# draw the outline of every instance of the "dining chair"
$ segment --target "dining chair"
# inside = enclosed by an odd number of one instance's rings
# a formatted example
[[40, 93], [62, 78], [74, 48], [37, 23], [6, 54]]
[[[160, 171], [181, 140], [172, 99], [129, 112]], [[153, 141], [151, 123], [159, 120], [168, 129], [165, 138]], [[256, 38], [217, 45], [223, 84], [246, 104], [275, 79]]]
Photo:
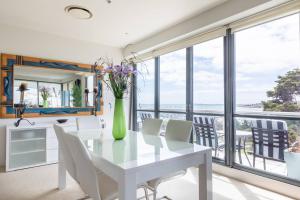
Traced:
[[194, 131], [196, 138], [196, 143], [201, 145], [206, 146], [212, 147], [212, 148], [215, 152], [215, 157], [217, 157], [218, 153], [221, 149], [224, 149], [224, 144], [220, 143], [219, 138], [220, 137], [217, 132], [216, 130], [215, 123], [215, 117], [207, 116], [195, 116], [194, 119], [193, 123]]
[[142, 132], [143, 134], [154, 135], [158, 136], [160, 133], [161, 127], [163, 120], [159, 119], [156, 119], [148, 118], [144, 120], [142, 124]]
[[148, 113], [142, 112], [141, 114], [140, 112], [140, 116], [142, 123], [145, 119], [149, 118], [153, 118], [151, 114], [152, 113]]
[[[189, 142], [192, 130], [193, 125], [192, 121], [176, 120], [174, 120], [170, 119], [167, 124], [166, 129], [165, 136], [166, 140], [172, 140], [184, 142]], [[185, 175], [187, 171], [188, 170], [181, 170], [177, 172], [176, 172], [164, 177], [157, 178], [147, 182], [150, 189], [153, 193], [153, 199], [156, 200], [157, 198], [157, 189], [160, 183], [175, 179]], [[170, 199], [166, 195], [162, 198]]]
[[101, 124], [99, 118], [96, 116], [85, 116], [83, 117], [77, 117], [76, 120], [77, 130], [95, 129], [99, 129], [100, 131], [101, 127]]
[[[107, 175], [103, 172], [99, 170], [95, 167], [91, 156], [88, 150], [78, 136], [73, 134], [65, 133], [65, 140], [68, 146], [71, 150], [71, 154], [75, 162], [76, 168], [76, 172], [79, 184], [83, 191], [90, 197], [94, 200], [112, 200], [118, 198], [118, 183], [112, 179]], [[144, 188], [146, 200], [148, 200], [148, 195], [147, 190], [142, 186], [138, 186]]]
[[57, 137], [59, 145], [59, 150], [63, 153], [58, 155], [63, 157], [59, 160], [63, 160], [67, 171], [74, 180], [77, 181], [76, 172], [76, 168], [75, 163], [73, 159], [65, 141], [64, 140], [64, 135], [63, 137], [64, 131], [64, 130], [62, 126], [60, 125], [54, 124], [54, 127], [55, 133]]
[[251, 124], [252, 135], [253, 145], [253, 167], [255, 167], [255, 161], [257, 156], [263, 159], [264, 170], [266, 170], [266, 160], [272, 160], [282, 162], [284, 162], [284, 150], [289, 148], [288, 131], [287, 125], [285, 121], [275, 120], [271, 120], [260, 119], [256, 120], [253, 120]]

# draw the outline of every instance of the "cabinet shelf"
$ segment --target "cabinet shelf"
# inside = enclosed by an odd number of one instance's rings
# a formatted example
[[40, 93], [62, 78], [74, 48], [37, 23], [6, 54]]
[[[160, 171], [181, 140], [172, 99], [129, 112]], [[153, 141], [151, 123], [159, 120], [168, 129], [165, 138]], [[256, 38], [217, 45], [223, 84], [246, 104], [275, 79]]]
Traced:
[[37, 125], [25, 127], [21, 127], [7, 126], [6, 129], [6, 171], [18, 170], [21, 169], [49, 164], [57, 162], [58, 158], [58, 145], [55, 133], [52, 124], [46, 124], [44, 125]]
[[38, 138], [31, 138], [21, 139], [17, 139], [11, 140], [12, 144], [14, 142], [20, 142], [35, 141], [42, 140], [46, 140], [46, 138], [44, 137], [40, 137]]
[[35, 150], [29, 151], [17, 152], [11, 153], [12, 156], [17, 155], [26, 154], [35, 153], [44, 152], [47, 150], [43, 149], [37, 149]]

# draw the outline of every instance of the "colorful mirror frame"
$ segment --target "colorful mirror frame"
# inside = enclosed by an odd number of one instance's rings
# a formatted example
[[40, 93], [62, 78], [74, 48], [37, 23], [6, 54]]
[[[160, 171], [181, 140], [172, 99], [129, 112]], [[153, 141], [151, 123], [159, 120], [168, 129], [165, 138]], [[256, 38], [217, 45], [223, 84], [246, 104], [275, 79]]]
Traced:
[[[91, 72], [92, 66], [87, 64], [83, 64], [63, 61], [44, 59], [32, 57], [15, 55], [9, 54], [1, 54], [1, 66], [0, 75], [1, 79], [0, 90], [1, 95], [0, 100], [0, 118], [15, 118], [15, 109], [13, 106], [13, 81], [14, 67], [15, 65], [22, 66], [27, 67], [25, 66], [44, 68], [79, 71], [86, 72]], [[25, 112], [24, 117], [46, 117], [50, 116], [75, 115], [92, 115], [94, 108], [92, 107], [81, 107], [77, 108], [67, 107], [61, 107], [59, 108], [27, 108]], [[103, 115], [103, 97], [102, 99], [103, 85], [102, 80], [96, 80], [95, 82], [99, 92], [97, 96], [99, 102], [97, 107], [97, 115]]]

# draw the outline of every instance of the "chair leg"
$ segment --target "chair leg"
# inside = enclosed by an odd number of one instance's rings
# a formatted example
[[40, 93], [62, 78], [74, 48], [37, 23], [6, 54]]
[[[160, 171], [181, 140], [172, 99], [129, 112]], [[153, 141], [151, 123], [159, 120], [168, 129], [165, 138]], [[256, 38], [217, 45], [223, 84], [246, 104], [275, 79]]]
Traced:
[[145, 194], [145, 199], [148, 200], [149, 200], [149, 197], [148, 190], [145, 186], [144, 188]]
[[156, 200], [157, 192], [157, 190], [155, 188], [153, 191], [153, 200]]
[[241, 150], [241, 136], [238, 140], [238, 153], [239, 159], [239, 163], [242, 164]]
[[245, 155], [250, 167], [252, 167], [252, 166], [248, 157], [246, 150], [246, 139], [245, 137], [243, 143], [244, 149], [243, 147], [244, 153]]

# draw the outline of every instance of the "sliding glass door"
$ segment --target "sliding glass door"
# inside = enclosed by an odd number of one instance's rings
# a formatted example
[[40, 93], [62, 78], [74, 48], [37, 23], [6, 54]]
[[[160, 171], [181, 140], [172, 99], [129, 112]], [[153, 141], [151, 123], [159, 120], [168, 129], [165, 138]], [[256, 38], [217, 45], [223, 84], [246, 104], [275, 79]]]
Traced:
[[137, 77], [137, 87], [136, 85], [137, 93], [137, 112], [133, 114], [137, 115], [136, 116], [137, 122], [136, 122], [138, 130], [140, 130], [142, 123], [141, 125], [142, 120], [146, 117], [154, 117], [154, 99], [155, 101], [154, 94], [154, 79], [155, 73], [154, 75], [155, 70], [154, 59], [150, 59], [137, 65], [138, 74]]
[[[225, 131], [224, 130], [224, 60], [223, 37], [213, 39], [193, 46], [193, 120], [197, 127], [194, 132], [194, 142], [199, 144], [213, 147], [213, 156], [224, 160], [225, 147], [224, 142]], [[206, 126], [211, 124], [211, 127]]]
[[300, 153], [296, 154], [287, 150], [299, 140], [300, 134], [300, 80], [299, 13], [286, 17], [243, 30], [235, 33], [236, 77], [235, 132], [237, 152], [235, 158], [235, 163], [244, 166], [283, 176], [287, 176], [291, 178], [300, 180], [300, 175], [295, 170], [296, 165], [300, 164]]

